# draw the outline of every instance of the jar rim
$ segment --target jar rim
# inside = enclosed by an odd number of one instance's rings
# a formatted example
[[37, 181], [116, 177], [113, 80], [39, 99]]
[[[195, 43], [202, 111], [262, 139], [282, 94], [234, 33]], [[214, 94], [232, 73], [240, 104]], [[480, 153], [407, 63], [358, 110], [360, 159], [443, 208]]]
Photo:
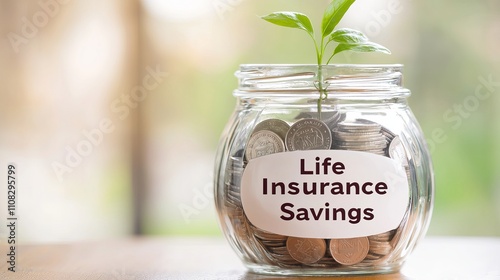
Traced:
[[268, 96], [295, 96], [302, 95], [307, 96], [318, 95], [318, 87], [338, 97], [354, 98], [369, 98], [406, 97], [410, 95], [410, 91], [403, 87], [403, 64], [332, 64], [319, 66], [314, 64], [241, 64], [235, 75], [239, 80], [239, 87], [233, 94], [239, 98], [248, 95], [261, 97]]
[[[394, 64], [326, 64], [320, 65], [324, 68], [382, 68], [403, 69], [405, 65], [396, 63]], [[245, 67], [243, 68], [256, 67], [282, 68], [303, 67], [318, 67], [318, 64], [278, 64], [273, 64], [249, 63], [243, 63], [245, 64], [240, 64], [240, 68]]]

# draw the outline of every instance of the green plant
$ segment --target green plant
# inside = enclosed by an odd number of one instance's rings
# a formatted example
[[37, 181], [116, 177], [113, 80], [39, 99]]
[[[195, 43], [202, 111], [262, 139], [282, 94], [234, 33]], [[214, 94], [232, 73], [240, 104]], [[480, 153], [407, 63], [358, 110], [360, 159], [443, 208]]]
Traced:
[[321, 113], [321, 107], [322, 101], [328, 99], [328, 93], [324, 85], [322, 69], [323, 63], [329, 44], [333, 42], [338, 43], [326, 62], [328, 65], [335, 55], [344, 51], [369, 52], [380, 52], [390, 54], [389, 50], [383, 46], [376, 43], [371, 42], [362, 32], [347, 28], [343, 28], [335, 30], [338, 24], [355, 0], [333, 0], [324, 13], [321, 26], [321, 39], [319, 45], [315, 34], [313, 26], [308, 16], [304, 14], [296, 12], [275, 12], [262, 17], [265, 20], [274, 24], [281, 26], [300, 29], [306, 31], [313, 40], [317, 58], [318, 70], [318, 82], [316, 86], [320, 94], [318, 101], [318, 112]]

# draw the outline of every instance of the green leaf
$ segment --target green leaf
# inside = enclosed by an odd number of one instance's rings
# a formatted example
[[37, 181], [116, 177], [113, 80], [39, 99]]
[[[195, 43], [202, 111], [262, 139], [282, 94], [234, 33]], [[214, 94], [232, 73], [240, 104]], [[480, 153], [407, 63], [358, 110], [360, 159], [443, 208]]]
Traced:
[[338, 43], [350, 44], [354, 44], [359, 43], [368, 42], [369, 40], [362, 32], [355, 30], [347, 28], [343, 28], [341, 29], [335, 30], [330, 37], [330, 41], [334, 41]]
[[312, 36], [314, 36], [314, 33], [311, 21], [305, 14], [294, 12], [276, 12], [262, 17], [262, 19], [277, 25], [286, 27], [302, 29], [309, 33]]
[[352, 44], [344, 43], [339, 44], [334, 51], [334, 55], [335, 55], [341, 52], [345, 51], [366, 52], [380, 52], [388, 54], [392, 53], [389, 50], [383, 46], [376, 43], [370, 42], [363, 42], [361, 43], [356, 43]]
[[322, 34], [323, 38], [324, 38], [330, 35], [343, 17], [349, 8], [356, 0], [333, 0], [331, 4], [327, 8], [324, 14], [322, 22]]

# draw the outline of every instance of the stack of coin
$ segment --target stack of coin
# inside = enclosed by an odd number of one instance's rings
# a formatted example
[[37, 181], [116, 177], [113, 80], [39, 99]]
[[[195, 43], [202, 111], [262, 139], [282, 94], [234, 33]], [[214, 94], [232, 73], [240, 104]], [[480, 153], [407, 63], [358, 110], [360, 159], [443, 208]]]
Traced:
[[230, 219], [234, 229], [234, 233], [240, 241], [234, 244], [239, 247], [240, 251], [244, 251], [251, 260], [256, 261], [262, 260], [262, 257], [258, 254], [256, 254], [257, 250], [252, 246], [253, 236], [253, 232], [249, 228], [249, 222], [243, 210], [240, 193], [241, 179], [244, 171], [243, 152], [240, 150], [228, 159], [225, 175], [225, 204], [228, 218]]
[[269, 119], [261, 122], [255, 127], [246, 146], [244, 154], [245, 161], [240, 157], [231, 157], [228, 162], [227, 167], [226, 174], [229, 174], [226, 183], [226, 194], [227, 206], [233, 209], [235, 215], [230, 216], [235, 232], [247, 247], [241, 249], [257, 260], [264, 261], [270, 264], [274, 264], [278, 261], [271, 254], [271, 250], [266, 246], [279, 247], [276, 243], [280, 239], [279, 235], [269, 234], [256, 230], [248, 220], [243, 210], [241, 200], [241, 181], [245, 162], [255, 158], [271, 154], [285, 151], [284, 138], [290, 127], [286, 122], [278, 119]]
[[[411, 184], [411, 173], [409, 161], [405, 148], [402, 142], [400, 137], [385, 127], [382, 127], [382, 133], [386, 138], [386, 139], [389, 144], [386, 149], [386, 156], [391, 158], [397, 161], [404, 167], [409, 184]], [[409, 217], [407, 213], [403, 219], [400, 226], [396, 230], [392, 231], [393, 234], [390, 240], [390, 245], [393, 251], [394, 250], [401, 237], [404, 227], [403, 225], [407, 223], [409, 219], [410, 220], [417, 219], [414, 217]], [[380, 260], [384, 260], [386, 258], [380, 258]], [[418, 216], [415, 213], [414, 216]], [[388, 246], [385, 243], [384, 246]]]
[[286, 122], [278, 119], [270, 119], [260, 122], [254, 129], [246, 146], [245, 151], [241, 150], [229, 158], [226, 166], [225, 189], [225, 204], [236, 235], [240, 241], [241, 250], [247, 252], [249, 258], [257, 261], [264, 262], [286, 268], [312, 268], [316, 267], [329, 268], [344, 266], [355, 266], [364, 267], [379, 263], [386, 259], [394, 249], [395, 243], [399, 241], [402, 227], [382, 234], [353, 239], [335, 239], [327, 240], [290, 237], [267, 232], [252, 225], [245, 214], [242, 205], [240, 193], [241, 181], [246, 162], [261, 156], [288, 151], [320, 149], [336, 149], [368, 152], [398, 160], [406, 168], [408, 179], [410, 175], [409, 166], [404, 147], [399, 137], [389, 130], [377, 123], [368, 120], [358, 119], [351, 121], [345, 121], [340, 113], [336, 111], [322, 113], [322, 121], [315, 118], [313, 113], [304, 113], [298, 116], [298, 120], [291, 126]]
[[390, 242], [392, 239], [396, 230], [394, 230], [376, 235], [370, 236], [368, 238], [370, 242], [370, 249], [368, 254], [367, 259], [372, 260], [377, 260], [391, 253], [392, 249], [393, 249], [391, 244]]
[[[272, 259], [274, 264], [286, 268], [315, 268], [313, 267], [330, 268], [340, 266], [332, 258], [329, 252], [325, 252], [327, 245], [324, 239], [316, 239], [289, 237], [266, 232], [256, 227], [252, 226], [253, 230], [258, 242], [267, 253], [270, 259]], [[297, 241], [301, 241], [303, 246], [298, 246]]]
[[264, 253], [268, 259], [270, 259], [272, 264], [277, 264], [280, 260], [284, 259], [284, 256], [279, 254], [279, 252], [275, 252], [275, 249], [281, 248], [285, 246], [286, 238], [288, 237], [268, 232], [254, 226], [250, 222], [250, 227], [252, 231], [256, 241], [256, 245], [260, 247], [260, 251]]
[[353, 122], [348, 122], [344, 121], [338, 124], [338, 126], [333, 131], [334, 144], [333, 145], [334, 149], [358, 151], [373, 153], [379, 155], [385, 156], [385, 150], [387, 147], [387, 141], [381, 130], [382, 128], [380, 124], [362, 119], [358, 119]]
[[241, 208], [242, 206], [240, 193], [241, 179], [243, 174], [244, 168], [243, 161], [240, 156], [240, 158], [232, 156], [228, 159], [225, 175], [225, 186], [226, 184], [225, 193], [225, 201], [226, 205], [231, 206], [235, 208]]
[[[392, 131], [387, 128], [383, 126], [382, 125], [381, 132], [384, 136], [386, 139], [387, 143], [391, 143], [392, 141], [396, 136], [396, 134], [392, 132]], [[387, 152], [386, 150], [388, 157], [388, 149]]]
[[[398, 136], [386, 128], [377, 123], [362, 119], [358, 119], [352, 122], [345, 122], [339, 123], [338, 127], [333, 131], [334, 143], [334, 148], [338, 149], [368, 152], [393, 158], [402, 162], [406, 169], [407, 175], [409, 178], [409, 170], [403, 146]], [[368, 253], [366, 257], [366, 261], [357, 265], [371, 265], [371, 262], [378, 260], [388, 255], [393, 249], [393, 244], [392, 240], [396, 230], [369, 237], [370, 245]]]

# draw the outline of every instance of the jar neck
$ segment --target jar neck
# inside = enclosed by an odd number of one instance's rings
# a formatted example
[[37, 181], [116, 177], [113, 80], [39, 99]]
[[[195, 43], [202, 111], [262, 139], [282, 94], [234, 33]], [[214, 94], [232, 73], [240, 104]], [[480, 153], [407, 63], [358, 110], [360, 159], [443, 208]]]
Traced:
[[403, 87], [403, 66], [398, 64], [390, 65], [321, 65], [267, 65], [247, 64], [240, 66], [240, 70], [234, 73], [239, 80], [239, 87], [233, 94], [237, 97], [248, 98], [289, 97], [307, 97], [314, 98], [319, 97], [319, 89], [323, 89], [331, 98], [340, 99], [372, 99], [407, 98], [411, 92]]

